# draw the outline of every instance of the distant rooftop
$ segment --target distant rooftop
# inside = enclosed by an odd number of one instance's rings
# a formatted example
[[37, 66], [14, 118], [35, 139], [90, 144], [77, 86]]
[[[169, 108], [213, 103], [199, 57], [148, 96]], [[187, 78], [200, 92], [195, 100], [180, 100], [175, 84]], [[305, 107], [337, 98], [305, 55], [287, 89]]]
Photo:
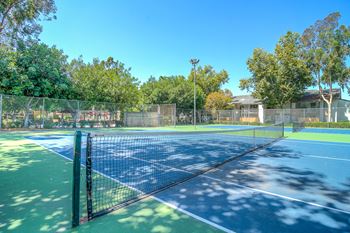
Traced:
[[[233, 99], [232, 103], [234, 104], [249, 105], [260, 104], [263, 102], [259, 99], [255, 98], [251, 95], [241, 95], [239, 96], [234, 96]], [[320, 93], [319, 95], [319, 90], [306, 90], [304, 94], [300, 99], [299, 101], [314, 101], [321, 100]], [[333, 88], [333, 98], [336, 99], [341, 99], [341, 91], [339, 88], [335, 88], [334, 90]], [[330, 90], [323, 90], [324, 94], [328, 97], [329, 91]]]
[[[299, 101], [310, 101], [321, 100], [321, 97], [319, 93], [319, 90], [306, 90], [304, 94]], [[333, 92], [333, 98], [336, 99], [341, 99], [341, 90], [338, 88], [336, 88], [332, 90]], [[329, 94], [329, 89], [323, 91], [323, 92], [326, 97], [327, 98]]]
[[255, 98], [251, 95], [243, 95], [239, 96], [234, 96], [233, 99], [232, 103], [234, 104], [251, 105], [256, 104], [260, 104], [263, 102], [259, 99]]

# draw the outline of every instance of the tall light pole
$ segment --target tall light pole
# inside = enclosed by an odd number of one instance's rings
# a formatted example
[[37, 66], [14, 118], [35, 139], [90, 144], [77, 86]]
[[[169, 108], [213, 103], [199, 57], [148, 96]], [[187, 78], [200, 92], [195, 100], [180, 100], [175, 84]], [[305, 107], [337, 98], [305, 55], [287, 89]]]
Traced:
[[199, 62], [199, 59], [191, 59], [190, 62], [193, 66], [194, 74], [194, 104], [193, 115], [194, 119], [193, 123], [195, 128], [196, 128], [196, 66]]

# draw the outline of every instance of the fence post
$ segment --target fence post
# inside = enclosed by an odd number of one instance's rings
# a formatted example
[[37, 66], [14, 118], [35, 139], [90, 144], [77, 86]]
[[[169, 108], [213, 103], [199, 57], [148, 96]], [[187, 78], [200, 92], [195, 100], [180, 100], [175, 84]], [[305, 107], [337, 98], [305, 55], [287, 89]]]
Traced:
[[[247, 117], [248, 125], [251, 125], [250, 112], [250, 105], [248, 105]], [[255, 134], [255, 131], [254, 132]]]
[[333, 111], [334, 113], [334, 117], [333, 122], [338, 122], [338, 106], [335, 106]]
[[3, 96], [4, 95], [0, 94], [0, 129], [2, 129], [2, 108], [3, 110], [2, 106], [3, 100], [2, 102], [3, 98]]
[[124, 124], [124, 128], [125, 127], [129, 126], [127, 124], [127, 112], [125, 111], [123, 115], [124, 119], [123, 117]]
[[177, 121], [177, 117], [176, 106], [176, 102], [175, 105], [173, 108], [173, 121], [174, 127], [176, 127]]
[[77, 100], [77, 113], [75, 114], [77, 114], [75, 118], [75, 128], [77, 128], [78, 121], [79, 123], [80, 121], [80, 102], [81, 101]]
[[160, 107], [161, 109], [160, 104], [158, 104], [157, 109], [157, 127], [160, 127], [161, 125], [161, 112]]
[[144, 109], [142, 109], [141, 112], [141, 126], [144, 127], [145, 127], [145, 122], [144, 117], [145, 119], [144, 114]]
[[45, 108], [45, 98], [43, 98], [41, 114], [42, 120], [42, 128], [44, 128], [45, 120], [44, 114]]
[[231, 114], [232, 122], [232, 126], [234, 123], [234, 110], [231, 110]]
[[81, 161], [81, 145], [82, 135], [81, 131], [77, 131], [75, 134], [74, 146], [73, 169], [73, 182], [72, 213], [72, 226], [73, 228], [78, 226], [79, 225], [80, 217], [80, 181]]

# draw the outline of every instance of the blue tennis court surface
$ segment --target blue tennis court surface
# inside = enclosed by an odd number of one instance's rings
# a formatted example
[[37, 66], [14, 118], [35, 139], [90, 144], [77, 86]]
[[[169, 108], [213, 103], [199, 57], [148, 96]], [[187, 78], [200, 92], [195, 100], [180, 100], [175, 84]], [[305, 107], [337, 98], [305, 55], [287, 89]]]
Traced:
[[210, 128], [225, 129], [245, 129], [257, 127], [258, 126], [242, 125], [205, 125], [207, 126], [202, 126], [200, 127], [206, 128]]
[[[320, 133], [337, 134], [350, 134], [350, 130], [348, 129], [344, 129], [326, 128], [305, 128], [300, 131], [307, 133]], [[284, 129], [288, 132], [291, 132], [292, 130], [292, 128], [286, 128]]]
[[[307, 133], [319, 133], [338, 134], [350, 134], [350, 129], [329, 128], [304, 128], [300, 131]], [[246, 125], [216, 125], [210, 126], [204, 126], [202, 127], [209, 128], [228, 129], [247, 129], [257, 127], [257, 126], [250, 125], [252, 126]], [[292, 128], [290, 127], [285, 127], [285, 131], [288, 132], [292, 132]]]
[[[350, 232], [350, 143], [336, 143], [290, 140], [286, 139], [279, 141], [264, 149], [251, 153], [224, 165], [215, 170], [204, 174], [156, 194], [155, 198], [169, 205], [217, 227], [223, 231], [246, 232]], [[164, 170], [161, 166], [169, 166], [168, 179], [178, 175], [177, 168], [170, 167], [174, 162], [179, 166], [183, 167], [187, 165], [187, 160], [198, 160], [196, 166], [206, 166], [226, 152], [237, 153], [249, 145], [249, 141], [243, 137], [230, 144], [230, 136], [219, 141], [208, 141], [196, 144], [196, 139], [173, 142], [182, 145], [177, 147], [167, 147], [178, 149], [165, 151], [164, 161], [157, 160], [150, 154], [148, 162], [160, 163], [154, 169]], [[114, 173], [114, 178], [126, 183], [122, 176], [126, 174], [143, 177], [145, 181], [151, 179], [143, 163], [137, 163], [143, 154], [143, 149], [135, 144], [130, 144], [118, 149], [124, 151], [124, 158], [129, 157], [128, 163], [132, 165]], [[63, 156], [71, 159], [73, 152], [73, 136], [61, 135], [53, 136], [38, 136], [30, 137], [34, 142]], [[146, 189], [147, 185], [127, 183], [140, 190]], [[110, 171], [104, 170], [104, 174], [111, 176]], [[154, 147], [154, 153], [160, 152]], [[133, 148], [128, 152], [128, 146]], [[114, 151], [118, 148], [108, 148]]]

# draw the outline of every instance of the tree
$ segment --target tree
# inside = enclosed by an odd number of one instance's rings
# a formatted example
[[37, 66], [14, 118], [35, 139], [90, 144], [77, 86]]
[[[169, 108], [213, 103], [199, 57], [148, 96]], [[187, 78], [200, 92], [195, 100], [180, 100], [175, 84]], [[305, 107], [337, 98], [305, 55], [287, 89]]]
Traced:
[[307, 66], [303, 57], [301, 38], [299, 34], [291, 32], [287, 32], [287, 34], [281, 38], [276, 46], [275, 51], [275, 55], [278, 61], [278, 68], [279, 90], [281, 92], [279, 96], [281, 98], [279, 102], [280, 106], [286, 103], [290, 103], [298, 100], [304, 93], [307, 87], [308, 87], [312, 84], [312, 80], [311, 73]]
[[10, 82], [17, 78], [17, 68], [16, 66], [18, 54], [17, 52], [12, 50], [10, 47], [4, 46], [0, 46], [0, 91], [3, 92], [9, 92], [9, 90], [13, 88], [10, 84]]
[[[187, 79], [183, 76], [161, 76], [158, 80], [153, 77], [150, 78], [147, 82], [142, 85], [140, 89], [143, 101], [143, 103], [150, 104], [154, 103], [165, 104], [176, 104], [177, 108], [188, 109], [192, 109], [194, 104], [193, 99], [194, 93], [193, 87], [193, 83]], [[204, 104], [205, 97], [203, 92], [199, 86], [196, 86], [197, 90], [196, 101], [198, 109], [202, 109]]]
[[[196, 84], [201, 87], [201, 88], [203, 92], [206, 97], [209, 93], [214, 92], [220, 91], [221, 86], [229, 81], [229, 77], [227, 71], [223, 70], [219, 72], [216, 72], [213, 68], [213, 67], [209, 65], [205, 65], [204, 67], [199, 66], [196, 72]], [[193, 70], [192, 70], [189, 76], [189, 80], [193, 83], [194, 75]]]
[[297, 100], [303, 94], [305, 90], [311, 83], [311, 79], [310, 72], [303, 58], [302, 47], [299, 34], [290, 32], [287, 33], [287, 34], [280, 38], [276, 46], [274, 53], [269, 53], [261, 49], [255, 49], [251, 58], [249, 58], [247, 62], [248, 68], [252, 74], [252, 78], [242, 79], [240, 81], [240, 88], [253, 92], [253, 96], [260, 99], [269, 107], [278, 107], [283, 108], [285, 104], [287, 104]]
[[249, 92], [252, 91], [252, 95], [256, 98], [260, 99], [269, 107], [273, 107], [278, 105], [279, 94], [278, 78], [278, 64], [277, 60], [275, 56], [261, 49], [254, 49], [252, 57], [248, 59], [247, 63], [249, 71], [252, 73], [252, 77], [250, 78], [240, 80], [240, 88]]
[[232, 104], [232, 94], [230, 91], [226, 90], [224, 91], [212, 92], [207, 96], [205, 105], [205, 109], [210, 110], [223, 110], [232, 109], [233, 105]]
[[54, 0], [2, 0], [0, 4], [0, 44], [16, 45], [18, 41], [23, 40], [36, 40], [38, 36], [42, 29], [41, 24], [40, 26], [39, 21], [43, 19], [48, 20], [55, 19], [56, 8]]
[[[66, 72], [67, 62], [67, 57], [63, 52], [55, 47], [50, 47], [41, 43], [35, 43], [28, 46], [21, 45], [15, 52], [10, 47], [0, 46], [0, 53], [1, 57], [0, 64], [0, 92], [6, 94], [21, 96], [40, 97], [63, 98], [69, 97], [71, 94], [70, 88], [71, 84]], [[22, 104], [25, 114], [24, 127], [28, 126], [29, 115], [31, 107], [37, 104], [33, 98], [24, 98], [27, 102]]]
[[1, 49], [3, 57], [0, 68], [1, 79], [0, 86], [0, 91], [6, 94], [31, 96], [59, 98], [66, 97], [69, 93], [70, 82], [67, 76], [66, 68], [67, 66], [67, 57], [63, 52], [54, 46], [50, 47], [42, 43], [36, 43], [28, 47], [20, 45], [16, 52], [10, 50], [5, 48]]
[[171, 77], [162, 76], [157, 80], [155, 77], [151, 76], [148, 80], [148, 81], [141, 85], [140, 90], [142, 98], [142, 103], [147, 104], [169, 104], [171, 103], [170, 96], [170, 89], [169, 91], [170, 85], [174, 87], [179, 85], [180, 81], [183, 77], [181, 76], [169, 76]]
[[343, 25], [339, 26], [340, 13], [336, 12], [337, 13], [332, 13], [322, 20], [315, 21], [317, 22], [305, 30], [302, 36], [302, 40], [304, 47], [306, 60], [313, 77], [313, 84], [318, 87], [321, 98], [325, 101], [328, 107], [328, 122], [331, 122], [333, 95], [333, 85], [336, 84], [342, 87], [346, 87], [347, 82], [349, 75], [349, 69], [346, 64], [346, 61], [350, 54], [350, 28]]
[[110, 57], [105, 60], [94, 59], [92, 63], [85, 64], [82, 60], [82, 58], [72, 61], [70, 65], [70, 74], [73, 84], [73, 88], [79, 97], [81, 99], [96, 102], [105, 102], [120, 103], [124, 105], [136, 105], [139, 101], [138, 87], [139, 83], [137, 79], [131, 75], [130, 68], [125, 68], [124, 64]]

